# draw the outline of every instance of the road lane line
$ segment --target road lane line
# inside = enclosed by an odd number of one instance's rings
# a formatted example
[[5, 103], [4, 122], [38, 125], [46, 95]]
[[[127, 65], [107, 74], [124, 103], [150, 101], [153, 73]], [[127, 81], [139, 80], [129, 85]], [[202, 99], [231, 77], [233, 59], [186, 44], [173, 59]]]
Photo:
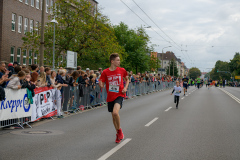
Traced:
[[165, 110], [165, 112], [169, 111], [172, 107], [169, 107], [169, 108]]
[[158, 118], [157, 116], [156, 118], [155, 118], [147, 124], [144, 126], [148, 127], [155, 122]]
[[224, 90], [219, 88], [219, 89], [228, 95], [232, 98], [237, 102], [240, 104], [240, 99], [239, 99], [230, 93]]
[[126, 139], [118, 145], [108, 152], [98, 159], [99, 160], [105, 160], [115, 153], [116, 152], [125, 145], [133, 139], [127, 138], [129, 139]]

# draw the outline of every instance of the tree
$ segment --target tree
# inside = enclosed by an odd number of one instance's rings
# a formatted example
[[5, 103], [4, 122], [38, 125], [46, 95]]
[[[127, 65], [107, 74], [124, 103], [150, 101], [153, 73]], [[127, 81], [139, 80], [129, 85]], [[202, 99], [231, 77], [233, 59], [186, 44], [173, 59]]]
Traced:
[[161, 62], [158, 58], [153, 55], [152, 54], [150, 61], [149, 66], [151, 70], [152, 72], [153, 70], [153, 72], [158, 70], [158, 68], [161, 68], [161, 64], [160, 66]]
[[[72, 51], [77, 52], [78, 61], [78, 65], [81, 65], [83, 67], [88, 67], [92, 69], [96, 69], [99, 67], [105, 68], [109, 66], [109, 55], [112, 53], [119, 53], [122, 58], [124, 55], [124, 48], [119, 45], [112, 26], [110, 23], [108, 18], [100, 13], [99, 11], [94, 9], [90, 2], [83, 0], [70, 0], [66, 1], [56, 1], [55, 6], [51, 9], [53, 9], [53, 14], [58, 22], [56, 26], [56, 34], [55, 61], [55, 65], [62, 60], [58, 57], [65, 57], [68, 50]], [[44, 53], [45, 61], [45, 65], [52, 65], [53, 58], [52, 52], [53, 26], [52, 22], [47, 24], [45, 31], [45, 49]], [[35, 32], [32, 34], [27, 34], [23, 39], [24, 41], [23, 48], [32, 47], [32, 51], [33, 50], [37, 52], [39, 48], [40, 44], [40, 38]], [[62, 66], [66, 66], [66, 62], [59, 65]], [[48, 18], [53, 20], [53, 15]]]
[[240, 75], [240, 55], [238, 51], [237, 53], [235, 53], [234, 57], [231, 61], [230, 59], [229, 67], [231, 74], [232, 72], [234, 76], [236, 76]]
[[114, 28], [115, 35], [117, 38], [118, 43], [124, 48], [126, 54], [125, 55], [124, 60], [122, 64], [122, 66], [128, 70], [131, 70], [136, 73], [140, 71], [141, 72], [146, 71], [151, 69], [149, 64], [152, 63], [151, 60], [150, 54], [151, 50], [148, 46], [149, 38], [145, 31], [143, 27], [138, 28], [137, 30], [129, 29], [127, 25], [122, 22], [118, 25], [115, 25]]
[[[173, 76], [173, 75], [177, 77], [180, 75], [178, 75], [178, 71], [176, 63], [173, 59], [170, 61], [170, 75]], [[169, 67], [168, 65], [166, 74], [169, 74]], [[174, 75], [173, 72], [173, 68], [174, 68]], [[173, 66], [174, 66], [174, 67], [173, 67]]]
[[188, 74], [189, 78], [195, 79], [193, 80], [197, 79], [197, 77], [201, 76], [201, 72], [198, 68], [194, 67], [190, 68], [190, 69]]

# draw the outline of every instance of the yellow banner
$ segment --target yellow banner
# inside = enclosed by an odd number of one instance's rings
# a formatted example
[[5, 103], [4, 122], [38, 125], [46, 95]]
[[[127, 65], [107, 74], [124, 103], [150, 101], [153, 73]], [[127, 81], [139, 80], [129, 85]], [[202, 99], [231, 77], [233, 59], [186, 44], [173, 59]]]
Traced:
[[240, 76], [235, 76], [235, 79], [240, 79]]

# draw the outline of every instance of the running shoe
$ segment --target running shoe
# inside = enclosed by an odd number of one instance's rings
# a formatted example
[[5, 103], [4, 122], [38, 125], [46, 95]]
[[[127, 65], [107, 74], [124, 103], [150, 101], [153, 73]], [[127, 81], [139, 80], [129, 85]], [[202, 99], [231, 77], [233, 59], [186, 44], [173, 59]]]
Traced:
[[117, 133], [120, 140], [124, 139], [124, 135], [121, 128], [117, 131], [119, 132]]
[[118, 143], [120, 143], [122, 141], [118, 138], [118, 134], [116, 134], [116, 138], [115, 142]]

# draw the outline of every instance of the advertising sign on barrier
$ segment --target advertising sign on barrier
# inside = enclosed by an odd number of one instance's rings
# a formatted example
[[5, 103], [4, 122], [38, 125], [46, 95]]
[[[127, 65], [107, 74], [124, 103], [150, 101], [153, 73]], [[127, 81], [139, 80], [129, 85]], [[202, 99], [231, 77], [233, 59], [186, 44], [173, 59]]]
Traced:
[[47, 87], [43, 87], [41, 88], [35, 89], [35, 95], [33, 99], [32, 110], [32, 115], [31, 120], [34, 121], [38, 120], [42, 118], [47, 118], [56, 115], [57, 111], [55, 106], [53, 103], [53, 97], [55, 94], [55, 89]]
[[4, 101], [0, 101], [0, 121], [17, 118], [19, 118], [31, 116], [32, 112], [32, 110], [31, 106], [28, 101], [26, 89], [15, 90], [9, 89], [5, 89], [5, 92], [6, 98]]

